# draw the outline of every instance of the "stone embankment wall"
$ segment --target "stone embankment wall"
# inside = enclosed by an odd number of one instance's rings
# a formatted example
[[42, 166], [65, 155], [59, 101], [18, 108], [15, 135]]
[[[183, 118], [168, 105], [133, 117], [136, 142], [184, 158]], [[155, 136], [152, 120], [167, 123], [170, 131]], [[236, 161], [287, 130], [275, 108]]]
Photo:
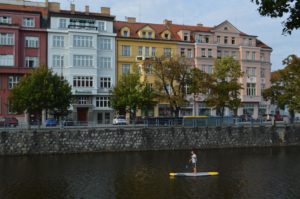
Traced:
[[154, 128], [117, 128], [105, 129], [101, 128], [97, 129], [56, 129], [34, 130], [3, 130], [0, 133], [0, 155], [43, 154], [50, 154], [57, 153], [61, 154], [66, 153], [102, 152], [111, 151], [134, 151], [157, 150], [176, 150], [196, 148], [215, 148], [238, 147], [253, 147], [289, 145], [300, 145], [300, 126], [284, 126], [282, 127], [232, 127], [196, 128], [176, 127]]

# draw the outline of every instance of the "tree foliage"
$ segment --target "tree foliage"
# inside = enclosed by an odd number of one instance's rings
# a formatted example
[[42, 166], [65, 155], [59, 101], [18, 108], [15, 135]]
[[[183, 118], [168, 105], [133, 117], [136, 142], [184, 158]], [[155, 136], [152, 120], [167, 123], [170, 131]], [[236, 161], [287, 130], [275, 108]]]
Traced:
[[217, 114], [224, 117], [224, 111], [226, 107], [234, 111], [235, 115], [237, 114], [237, 110], [241, 103], [241, 101], [239, 97], [240, 91], [242, 88], [241, 84], [239, 83], [239, 79], [243, 74], [239, 63], [231, 57], [223, 57], [222, 59], [218, 59], [215, 61], [211, 82], [209, 83], [210, 91], [207, 96], [207, 104], [213, 107], [217, 110]]
[[58, 115], [64, 115], [68, 113], [68, 108], [71, 103], [72, 99], [71, 87], [66, 80], [61, 80], [61, 78], [45, 67], [41, 66], [21, 78], [20, 82], [12, 89], [9, 95], [9, 101], [12, 111], [20, 113], [26, 111], [29, 113], [40, 113], [44, 109], [49, 110]]
[[181, 107], [187, 104], [186, 95], [187, 97], [187, 85], [189, 81], [191, 65], [187, 61], [185, 58], [173, 57], [166, 57], [162, 56], [157, 58], [154, 60], [149, 60], [145, 61], [144, 65], [152, 65], [152, 73], [155, 78], [155, 86], [154, 88], [158, 98], [162, 101], [166, 101], [170, 106], [172, 114], [178, 118]]
[[261, 16], [269, 16], [273, 18], [282, 17], [287, 14], [288, 16], [286, 20], [281, 23], [284, 25], [283, 32], [284, 33], [292, 34], [290, 33], [295, 29], [299, 29], [300, 27], [300, 0], [250, 0], [260, 6], [259, 7], [258, 10]]
[[113, 90], [111, 99], [112, 107], [116, 110], [121, 114], [130, 113], [130, 118], [133, 119], [136, 117], [136, 113], [139, 108], [143, 109], [147, 109], [151, 106], [155, 105], [156, 102], [154, 100], [155, 97], [153, 92], [149, 86], [146, 82], [142, 82], [141, 80], [139, 71], [135, 68], [133, 73], [129, 73], [122, 75], [121, 81], [118, 81], [117, 86], [115, 86]]
[[264, 90], [263, 95], [264, 98], [271, 101], [271, 103], [276, 104], [279, 108], [284, 109], [287, 105], [291, 118], [291, 122], [293, 122], [295, 111], [300, 111], [300, 58], [294, 55], [290, 55], [282, 62], [286, 65], [284, 69], [278, 70], [272, 73], [271, 81], [272, 85], [270, 88]]

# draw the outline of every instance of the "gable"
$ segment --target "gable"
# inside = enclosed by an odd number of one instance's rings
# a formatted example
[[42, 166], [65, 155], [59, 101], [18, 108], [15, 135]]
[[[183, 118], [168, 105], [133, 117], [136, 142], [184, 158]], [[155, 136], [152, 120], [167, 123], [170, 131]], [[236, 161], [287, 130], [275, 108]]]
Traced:
[[213, 31], [216, 32], [223, 32], [234, 33], [239, 34], [242, 32], [239, 30], [228, 21], [227, 20], [218, 25], [213, 28]]

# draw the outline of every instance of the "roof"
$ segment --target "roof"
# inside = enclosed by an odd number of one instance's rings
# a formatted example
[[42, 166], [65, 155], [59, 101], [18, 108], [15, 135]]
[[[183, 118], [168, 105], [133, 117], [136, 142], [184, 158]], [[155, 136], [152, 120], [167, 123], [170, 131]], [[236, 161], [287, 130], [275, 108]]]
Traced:
[[[155, 32], [155, 39], [158, 40], [164, 40], [166, 39], [162, 38], [161, 33], [167, 30], [171, 31], [171, 39], [166, 41], [188, 42], [193, 43], [195, 42], [195, 40], [191, 34], [191, 41], [183, 41], [178, 33], [178, 32], [183, 31], [190, 31], [191, 33], [198, 32], [202, 32], [206, 33], [213, 34], [215, 27], [211, 27], [195, 25], [182, 25], [169, 23], [163, 24], [144, 23], [138, 22], [116, 21], [114, 23], [114, 31], [117, 35], [117, 37], [122, 37], [121, 33], [121, 29], [127, 26], [130, 30], [130, 37], [128, 38], [137, 39], [144, 39], [139, 37], [138, 32], [141, 29], [147, 26], [151, 27]], [[271, 49], [271, 48], [259, 40], [257, 40], [257, 47], [259, 47]], [[254, 37], [253, 35], [249, 35], [243, 32], [240, 32], [240, 36], [245, 36]]]
[[92, 17], [98, 19], [103, 19], [114, 20], [115, 18], [115, 16], [107, 14], [100, 13], [96, 13], [90, 12], [87, 14], [85, 12], [77, 11], [73, 12], [69, 10], [61, 10], [59, 11], [50, 11], [50, 14], [56, 16], [54, 15], [62, 16], [78, 18], [90, 18]]

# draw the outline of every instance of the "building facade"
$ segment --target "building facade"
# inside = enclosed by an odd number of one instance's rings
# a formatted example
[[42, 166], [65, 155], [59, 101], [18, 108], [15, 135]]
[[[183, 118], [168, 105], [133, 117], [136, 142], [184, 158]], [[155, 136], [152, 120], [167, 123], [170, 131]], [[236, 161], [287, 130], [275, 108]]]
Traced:
[[72, 103], [70, 117], [76, 121], [83, 122], [91, 122], [99, 124], [111, 123], [113, 115], [113, 110], [110, 106], [110, 100], [111, 90], [115, 83], [115, 35], [113, 32], [113, 22], [115, 17], [110, 15], [110, 8], [101, 7], [101, 13], [90, 13], [87, 5], [84, 12], [75, 11], [75, 5], [71, 4], [71, 10], [61, 10], [58, 2], [49, 12], [48, 44], [48, 65], [53, 71], [67, 80], [72, 87], [72, 92], [74, 96], [74, 103]]
[[24, 115], [18, 115], [10, 110], [8, 96], [10, 91], [20, 80], [22, 76], [40, 65], [46, 65], [47, 63], [46, 49], [47, 35], [46, 29], [47, 9], [47, 3], [42, 3], [28, 2], [13, 0], [1, 0], [0, 3], [0, 116], [16, 116], [21, 122], [25, 119]]

